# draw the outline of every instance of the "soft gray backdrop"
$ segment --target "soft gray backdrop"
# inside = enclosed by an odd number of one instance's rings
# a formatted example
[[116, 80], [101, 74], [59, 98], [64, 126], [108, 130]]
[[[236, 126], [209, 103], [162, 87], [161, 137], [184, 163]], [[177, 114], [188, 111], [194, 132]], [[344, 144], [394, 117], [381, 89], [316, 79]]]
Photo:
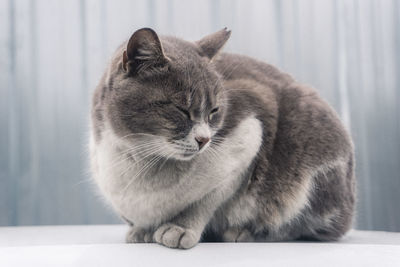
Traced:
[[75, 224], [119, 222], [117, 218], [102, 202], [91, 185], [87, 172], [86, 139], [90, 96], [112, 51], [135, 30], [144, 26], [154, 27], [160, 33], [171, 34], [193, 40], [226, 26], [232, 30], [232, 36], [225, 50], [246, 54], [269, 62], [292, 74], [299, 80], [318, 88], [320, 92], [334, 107], [351, 130], [356, 146], [357, 168], [359, 199], [356, 226], [361, 229], [375, 229], [400, 231], [400, 124], [399, 120], [400, 82], [400, 0], [346, 0], [224, 1], [153, 0], [149, 1], [113, 0], [66, 0], [62, 1], [38, 0], [0, 0], [0, 225]]

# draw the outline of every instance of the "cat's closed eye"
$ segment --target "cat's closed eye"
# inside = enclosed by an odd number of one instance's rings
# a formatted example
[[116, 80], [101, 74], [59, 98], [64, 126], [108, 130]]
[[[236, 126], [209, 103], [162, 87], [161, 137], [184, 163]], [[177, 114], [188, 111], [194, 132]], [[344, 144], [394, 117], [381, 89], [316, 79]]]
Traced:
[[211, 121], [214, 115], [219, 111], [219, 107], [216, 107], [212, 109], [208, 117], [208, 120]]
[[178, 110], [190, 120], [191, 118], [190, 112], [187, 110], [178, 106], [175, 106]]

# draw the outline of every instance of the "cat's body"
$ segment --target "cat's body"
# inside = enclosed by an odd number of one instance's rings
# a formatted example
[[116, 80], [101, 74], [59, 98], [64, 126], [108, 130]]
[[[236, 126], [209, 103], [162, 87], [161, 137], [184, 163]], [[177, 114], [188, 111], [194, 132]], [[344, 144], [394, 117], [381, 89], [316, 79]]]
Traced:
[[108, 70], [97, 88], [93, 99], [92, 118], [91, 159], [94, 177], [102, 192], [121, 216], [132, 225], [127, 237], [128, 242], [157, 242], [170, 247], [190, 248], [209, 233], [224, 241], [270, 241], [309, 238], [320, 240], [336, 240], [350, 228], [354, 205], [353, 147], [350, 138], [334, 112], [313, 89], [300, 85], [289, 76], [266, 64], [244, 56], [222, 53], [215, 55], [229, 37], [229, 32], [224, 30], [193, 43], [170, 37], [161, 38], [161, 43], [154, 31], [143, 29], [134, 34], [116, 53]]

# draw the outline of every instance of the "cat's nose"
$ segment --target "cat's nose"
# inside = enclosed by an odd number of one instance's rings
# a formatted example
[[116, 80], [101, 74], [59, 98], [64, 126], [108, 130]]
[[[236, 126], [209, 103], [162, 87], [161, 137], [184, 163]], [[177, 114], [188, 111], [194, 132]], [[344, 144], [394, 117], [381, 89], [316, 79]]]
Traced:
[[199, 149], [200, 151], [210, 140], [210, 138], [209, 137], [205, 137], [199, 136], [200, 137], [195, 137], [196, 142], [198, 143]]

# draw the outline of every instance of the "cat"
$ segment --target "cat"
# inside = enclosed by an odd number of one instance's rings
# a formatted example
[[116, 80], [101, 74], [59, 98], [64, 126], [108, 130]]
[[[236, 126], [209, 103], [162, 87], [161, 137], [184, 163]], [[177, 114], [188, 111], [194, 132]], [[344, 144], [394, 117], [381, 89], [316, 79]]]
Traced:
[[311, 88], [298, 83], [289, 75], [272, 66], [246, 56], [221, 52], [231, 33], [226, 28], [194, 42], [167, 36], [159, 36], [149, 27], [137, 31], [117, 49], [93, 96], [91, 119], [90, 158], [94, 181], [115, 210], [131, 227], [126, 237], [126, 242], [155, 242], [173, 248], [191, 248], [201, 241], [210, 240], [228, 242], [279, 241], [306, 239], [325, 241], [337, 240], [351, 228], [355, 201], [354, 153], [352, 140], [333, 109]]

